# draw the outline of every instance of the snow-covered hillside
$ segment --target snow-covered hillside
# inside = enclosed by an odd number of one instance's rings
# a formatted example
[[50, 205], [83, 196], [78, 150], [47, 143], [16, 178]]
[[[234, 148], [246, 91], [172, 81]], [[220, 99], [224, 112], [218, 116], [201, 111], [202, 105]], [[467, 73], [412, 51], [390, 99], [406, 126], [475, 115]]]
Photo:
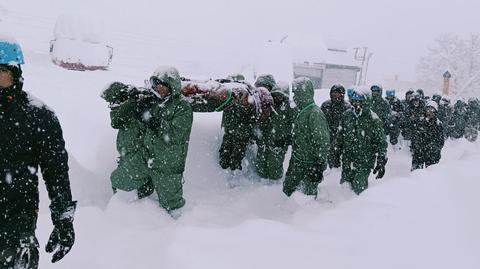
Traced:
[[[252, 174], [245, 175], [238, 187], [232, 189], [226, 186], [223, 172], [217, 164], [217, 153], [221, 140], [220, 113], [195, 113], [185, 173], [185, 196], [187, 203], [181, 218], [175, 221], [160, 208], [153, 197], [139, 201], [132, 194], [120, 192], [113, 197], [109, 183], [109, 175], [116, 165], [115, 132], [110, 126], [109, 110], [98, 94], [109, 81], [120, 81], [141, 85], [157, 65], [176, 63], [184, 74], [208, 77], [241, 70], [243, 57], [251, 57], [245, 49], [244, 54], [236, 54], [239, 48], [222, 49], [222, 41], [217, 42], [218, 46], [208, 47], [208, 56], [218, 52], [218, 58], [202, 57], [205, 47], [183, 45], [181, 50], [175, 50], [175, 43], [164, 42], [153, 27], [147, 27], [148, 36], [137, 34], [118, 25], [111, 38], [116, 49], [111, 71], [83, 72], [69, 71], [56, 66], [50, 60], [48, 48], [57, 14], [50, 9], [43, 12], [21, 9], [21, 3], [4, 3], [6, 18], [0, 18], [0, 31], [7, 30], [22, 43], [26, 58], [24, 69], [25, 89], [49, 105], [57, 114], [61, 122], [70, 158], [73, 197], [80, 202], [75, 221], [76, 243], [70, 254], [57, 264], [51, 265], [49, 256], [41, 249], [40, 268], [165, 268], [169, 269], [226, 268], [367, 268], [371, 269], [396, 268], [454, 268], [471, 269], [480, 268], [480, 194], [480, 177], [475, 169], [480, 160], [480, 142], [470, 143], [465, 140], [447, 141], [440, 164], [421, 171], [410, 172], [410, 156], [407, 148], [397, 149], [389, 148], [389, 161], [384, 179], [377, 181], [371, 178], [369, 189], [357, 197], [346, 187], [339, 184], [340, 170], [326, 170], [326, 180], [320, 184], [319, 200], [311, 200], [297, 193], [290, 199], [282, 193], [281, 185], [259, 180]], [[41, 207], [37, 233], [41, 244], [45, 244], [52, 228], [48, 208], [48, 200], [44, 186], [41, 186]], [[318, 105], [327, 98], [327, 91], [317, 90], [316, 100]], [[162, 48], [152, 55], [158, 45]], [[63, 1], [52, 1], [61, 6]]]

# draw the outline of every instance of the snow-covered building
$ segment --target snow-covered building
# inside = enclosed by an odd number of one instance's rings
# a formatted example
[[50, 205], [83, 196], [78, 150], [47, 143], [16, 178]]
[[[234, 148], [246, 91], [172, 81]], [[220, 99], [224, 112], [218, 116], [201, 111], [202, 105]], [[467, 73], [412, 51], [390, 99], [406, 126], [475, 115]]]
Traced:
[[349, 87], [356, 84], [357, 78], [361, 69], [361, 63], [355, 60], [354, 50], [349, 48], [340, 42], [329, 40], [328, 41], [317, 39], [307, 39], [303, 38], [300, 40], [295, 40], [292, 46], [294, 60], [293, 69], [295, 78], [303, 76], [310, 78], [313, 81], [315, 88], [330, 88], [333, 84], [340, 83], [346, 87]]

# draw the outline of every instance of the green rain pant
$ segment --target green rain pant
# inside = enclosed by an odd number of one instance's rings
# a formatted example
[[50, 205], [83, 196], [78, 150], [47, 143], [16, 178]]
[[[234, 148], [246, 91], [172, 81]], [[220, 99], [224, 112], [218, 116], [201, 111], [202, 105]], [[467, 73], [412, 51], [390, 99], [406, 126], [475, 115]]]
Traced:
[[183, 197], [183, 174], [170, 174], [160, 173], [154, 170], [151, 170], [151, 177], [154, 187], [159, 199], [160, 206], [164, 208], [169, 212], [173, 210], [181, 208], [185, 205], [185, 200]]
[[219, 150], [219, 163], [222, 168], [223, 169], [238, 170], [242, 170], [242, 161], [245, 156], [246, 149], [248, 145], [249, 141], [248, 137], [237, 136], [230, 134], [226, 131], [221, 146]]
[[353, 191], [358, 195], [366, 189], [368, 188], [368, 178], [370, 174], [371, 170], [372, 169], [358, 168], [354, 169], [350, 168], [350, 166], [347, 167], [343, 166], [341, 180], [340, 184], [341, 183], [345, 182], [349, 182]]
[[158, 195], [160, 206], [170, 211], [183, 207], [185, 203], [183, 196], [183, 173], [170, 173], [160, 172], [155, 169], [148, 168], [145, 162], [138, 161], [136, 162], [123, 162], [121, 161], [117, 169], [111, 173], [112, 188], [127, 191], [139, 190], [139, 192], [151, 183], [153, 183], [154, 188]]
[[286, 173], [285, 180], [283, 184], [283, 191], [287, 196], [291, 196], [296, 190], [302, 191], [301, 192], [306, 195], [312, 195], [316, 196], [318, 191], [317, 189], [319, 182], [316, 182], [308, 178], [307, 174], [308, 174], [310, 167], [305, 165], [301, 164], [292, 157], [290, 160], [288, 169]]
[[262, 145], [258, 147], [256, 160], [255, 164], [257, 173], [260, 177], [268, 179], [274, 179], [276, 180], [282, 178], [284, 172], [283, 168], [283, 164], [288, 147], [275, 147], [275, 148]]
[[147, 163], [142, 157], [141, 154], [136, 153], [134, 154], [126, 155], [120, 159], [118, 166], [112, 173], [110, 178], [113, 190], [117, 189], [125, 191], [132, 191], [137, 189], [144, 185], [148, 182], [150, 176], [149, 174], [150, 168], [148, 168]]

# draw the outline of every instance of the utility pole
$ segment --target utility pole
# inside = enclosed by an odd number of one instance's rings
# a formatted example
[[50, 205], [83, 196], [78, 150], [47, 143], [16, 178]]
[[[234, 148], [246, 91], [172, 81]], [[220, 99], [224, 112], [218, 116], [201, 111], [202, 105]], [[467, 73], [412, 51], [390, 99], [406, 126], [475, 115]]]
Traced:
[[357, 85], [362, 85], [364, 74], [364, 69], [367, 56], [367, 52], [368, 48], [366, 47], [356, 47], [358, 48], [354, 48], [355, 52], [355, 54], [354, 59], [357, 61], [361, 61], [361, 66], [360, 73]]
[[369, 64], [370, 59], [373, 54], [374, 53], [369, 53], [366, 60], [365, 72], [363, 85], [366, 85], [367, 77], [367, 75]]

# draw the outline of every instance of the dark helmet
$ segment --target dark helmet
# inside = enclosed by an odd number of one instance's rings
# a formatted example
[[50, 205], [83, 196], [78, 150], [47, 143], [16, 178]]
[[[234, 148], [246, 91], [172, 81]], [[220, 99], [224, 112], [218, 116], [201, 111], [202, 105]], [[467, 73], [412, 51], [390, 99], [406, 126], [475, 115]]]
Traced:
[[438, 94], [433, 94], [432, 96], [432, 100], [438, 104], [441, 102], [439, 101], [443, 98]]
[[[345, 93], [345, 88], [340, 84], [336, 84], [332, 86], [330, 92], [330, 99], [334, 102], [336, 103], [343, 102]], [[334, 94], [337, 93], [337, 95]], [[339, 94], [341, 95], [338, 95]]]
[[409, 90], [405, 93], [405, 100], [407, 100], [407, 102], [410, 98], [414, 93], [415, 92], [411, 89]]
[[372, 92], [382, 92], [383, 90], [382, 86], [378, 85], [372, 85], [370, 89]]
[[425, 95], [423, 89], [417, 89], [416, 92], [420, 97], [422, 99], [426, 98], [425, 97]]
[[343, 85], [340, 84], [336, 84], [332, 86], [330, 90], [330, 93], [336, 92], [340, 93], [344, 95], [345, 93], [345, 89]]

